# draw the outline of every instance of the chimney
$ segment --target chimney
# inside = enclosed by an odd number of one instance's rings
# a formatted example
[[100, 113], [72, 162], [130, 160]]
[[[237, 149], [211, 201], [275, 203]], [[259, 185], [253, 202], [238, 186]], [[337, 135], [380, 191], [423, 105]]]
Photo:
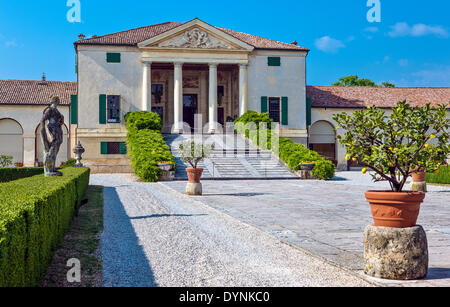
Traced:
[[81, 40], [84, 40], [86, 36], [84, 34], [80, 34], [79, 36], [78, 34], [78, 38]]
[[45, 71], [42, 76], [42, 82], [46, 82], [46, 78]]
[[295, 41], [290, 44], [297, 46], [298, 46], [298, 42], [296, 41]]

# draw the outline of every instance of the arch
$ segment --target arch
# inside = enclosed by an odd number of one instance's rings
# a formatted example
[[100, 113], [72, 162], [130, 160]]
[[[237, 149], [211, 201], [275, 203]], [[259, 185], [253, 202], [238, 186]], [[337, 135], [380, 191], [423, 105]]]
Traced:
[[315, 122], [310, 129], [310, 148], [323, 156], [328, 159], [333, 161], [337, 164], [336, 157], [336, 132], [334, 126], [329, 122], [324, 120], [320, 120]]
[[0, 155], [13, 156], [13, 163], [23, 163], [24, 142], [23, 141], [23, 129], [21, 124], [17, 121], [11, 118], [2, 118], [0, 121]]
[[[62, 163], [67, 161], [69, 157], [69, 137], [70, 137], [67, 126], [63, 123], [63, 143], [60, 148], [57, 158], [56, 165], [58, 166]], [[42, 137], [40, 132], [41, 128], [40, 123], [36, 128], [35, 133], [35, 160], [38, 162], [43, 162], [44, 158], [44, 150], [42, 141]]]

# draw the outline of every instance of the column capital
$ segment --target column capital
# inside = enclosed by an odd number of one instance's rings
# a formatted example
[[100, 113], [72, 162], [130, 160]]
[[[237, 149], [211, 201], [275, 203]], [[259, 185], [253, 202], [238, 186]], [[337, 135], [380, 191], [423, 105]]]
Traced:
[[142, 61], [142, 64], [145, 66], [150, 66], [152, 63], [152, 61], [150, 61], [144, 60], [146, 61]]
[[181, 66], [185, 63], [183, 62], [174, 62], [174, 65], [177, 66]]
[[239, 66], [240, 68], [244, 69], [248, 68], [249, 64], [247, 63], [240, 63]]
[[215, 68], [220, 64], [216, 63], [209, 63], [208, 65], [210, 66], [208, 67]]

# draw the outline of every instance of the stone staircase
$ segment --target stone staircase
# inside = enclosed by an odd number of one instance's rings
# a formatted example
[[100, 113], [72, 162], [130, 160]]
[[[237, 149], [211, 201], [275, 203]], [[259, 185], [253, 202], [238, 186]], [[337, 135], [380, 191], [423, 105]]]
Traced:
[[238, 179], [246, 180], [251, 179], [300, 179], [294, 174], [283, 164], [275, 157], [271, 151], [264, 151], [251, 144], [248, 140], [241, 136], [235, 134], [219, 135], [198, 135], [192, 136], [167, 134], [163, 136], [175, 157], [177, 168], [175, 176], [176, 180], [187, 180], [186, 168], [190, 166], [184, 164], [181, 160], [178, 148], [179, 144], [191, 140], [205, 144], [215, 144], [215, 149], [210, 158], [206, 159], [200, 163], [198, 167], [204, 169], [202, 179], [206, 180], [219, 179], [225, 180]]

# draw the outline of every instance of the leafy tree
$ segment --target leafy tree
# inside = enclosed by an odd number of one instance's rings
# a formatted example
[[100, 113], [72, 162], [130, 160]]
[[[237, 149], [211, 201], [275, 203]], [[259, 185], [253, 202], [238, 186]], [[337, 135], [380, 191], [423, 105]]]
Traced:
[[385, 111], [375, 107], [368, 107], [367, 109], [355, 112], [351, 115], [344, 113], [333, 116], [339, 127], [345, 130], [344, 134], [337, 137], [347, 151], [346, 160], [357, 161], [364, 166], [363, 173], [367, 173], [369, 168], [373, 172], [372, 176], [375, 181], [389, 181], [393, 192], [401, 192], [408, 178], [412, 173], [421, 171], [436, 172], [446, 159], [450, 151], [449, 136], [448, 129], [450, 125], [450, 120], [446, 118], [447, 114], [447, 106], [443, 105], [438, 108], [427, 105], [423, 107], [412, 107], [405, 102], [399, 102], [390, 116], [386, 116]]
[[[379, 87], [376, 83], [369, 79], [363, 78], [359, 78], [359, 76], [357, 75], [351, 75], [349, 76], [340, 78], [338, 82], [334, 83], [333, 86], [354, 87]], [[380, 87], [395, 87], [395, 85], [387, 82], [383, 82]]]
[[394, 88], [397, 87], [393, 84], [388, 82], [384, 82], [380, 85], [383, 87], [388, 88]]

